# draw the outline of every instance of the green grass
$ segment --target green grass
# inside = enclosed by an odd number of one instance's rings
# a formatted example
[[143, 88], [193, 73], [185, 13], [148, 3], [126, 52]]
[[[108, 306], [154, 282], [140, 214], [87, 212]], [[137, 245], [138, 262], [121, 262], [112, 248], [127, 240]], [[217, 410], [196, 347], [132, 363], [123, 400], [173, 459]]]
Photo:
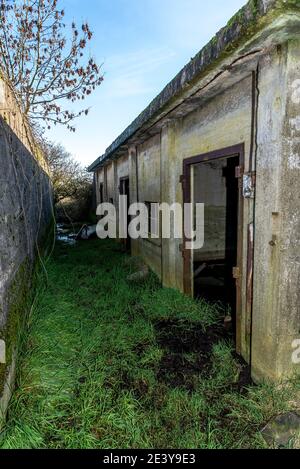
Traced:
[[[17, 387], [10, 405], [7, 423], [0, 437], [0, 447], [5, 448], [258, 448], [265, 446], [259, 431], [272, 416], [291, 408], [294, 395], [300, 388], [299, 381], [283, 387], [251, 385], [241, 393], [237, 385], [242, 365], [234, 356], [231, 342], [223, 339], [215, 343], [212, 350], [210, 368], [203, 374], [191, 373], [186, 382], [184, 376], [174, 385], [178, 377], [173, 369], [169, 378], [167, 369], [162, 376], [162, 367], [173, 353], [164, 346], [157, 324], [170, 321], [179, 333], [188, 334], [198, 329], [210, 330], [212, 324], [217, 323], [218, 308], [188, 298], [173, 290], [161, 288], [154, 274], [139, 284], [131, 284], [125, 279], [134, 268], [115, 243], [96, 240], [80, 243], [75, 246], [57, 245], [53, 256], [47, 265], [48, 275], [48, 288], [40, 288], [38, 299], [30, 317], [28, 330], [24, 336], [17, 380]], [[178, 358], [193, 366], [198, 354], [188, 350]]]

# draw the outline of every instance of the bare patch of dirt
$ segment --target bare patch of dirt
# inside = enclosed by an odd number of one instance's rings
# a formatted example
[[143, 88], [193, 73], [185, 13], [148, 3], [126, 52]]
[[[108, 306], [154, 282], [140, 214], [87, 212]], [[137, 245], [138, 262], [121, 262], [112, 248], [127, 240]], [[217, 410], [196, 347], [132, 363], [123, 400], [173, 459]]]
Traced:
[[170, 352], [177, 353], [188, 353], [197, 352], [210, 353], [214, 344], [219, 342], [221, 339], [229, 336], [223, 327], [218, 325], [208, 328], [205, 331], [198, 322], [191, 322], [184, 320], [178, 320], [168, 319], [166, 320], [162, 320], [155, 323], [155, 328], [158, 344], [163, 348], [167, 348]]
[[[157, 345], [164, 351], [161, 360], [155, 367], [156, 376], [159, 384], [154, 390], [145, 379], [134, 379], [125, 369], [120, 369], [116, 376], [111, 377], [104, 382], [104, 386], [114, 389], [114, 387], [132, 391], [137, 399], [148, 399], [157, 409], [161, 406], [164, 400], [165, 389], [169, 387], [178, 387], [192, 392], [196, 390], [200, 377], [207, 378], [212, 370], [212, 352], [214, 345], [225, 339], [233, 338], [221, 324], [210, 327], [204, 330], [199, 323], [184, 320], [164, 319], [154, 323]], [[228, 383], [227, 390], [245, 394], [249, 385], [253, 384], [250, 375], [250, 367], [234, 352], [234, 357], [238, 363], [240, 372], [238, 380], [233, 383]], [[128, 309], [127, 314], [129, 320], [133, 320], [135, 315], [142, 315], [144, 311], [140, 309], [139, 305], [133, 302]], [[152, 344], [145, 342], [138, 342], [133, 350], [138, 358], [142, 357], [147, 349]], [[216, 396], [207, 396], [208, 400], [213, 402]]]
[[211, 363], [209, 357], [202, 354], [192, 360], [187, 358], [180, 354], [169, 354], [165, 352], [161, 361], [157, 376], [158, 380], [172, 387], [182, 387], [190, 391], [194, 391], [196, 386], [196, 378], [206, 373], [208, 373], [211, 367]]
[[195, 388], [197, 380], [200, 376], [207, 375], [212, 367], [211, 359], [212, 349], [214, 345], [224, 338], [229, 336], [222, 326], [215, 326], [204, 330], [199, 323], [180, 320], [173, 320], [167, 319], [155, 323], [155, 329], [158, 343], [164, 350], [164, 354], [161, 360], [157, 376], [159, 381], [164, 383], [173, 387], [183, 387], [192, 392]]

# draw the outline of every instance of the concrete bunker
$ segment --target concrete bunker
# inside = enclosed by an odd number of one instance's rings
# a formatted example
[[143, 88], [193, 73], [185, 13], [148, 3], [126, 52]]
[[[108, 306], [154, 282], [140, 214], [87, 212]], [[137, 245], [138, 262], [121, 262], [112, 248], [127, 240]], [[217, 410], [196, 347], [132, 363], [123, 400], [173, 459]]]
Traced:
[[219, 299], [232, 310], [236, 332], [236, 349], [251, 366], [252, 377], [255, 381], [283, 379], [299, 372], [299, 365], [292, 360], [294, 341], [299, 338], [300, 322], [299, 299], [300, 167], [299, 87], [300, 65], [300, 1], [260, 0], [255, 2], [251, 1], [200, 51], [89, 169], [95, 173], [96, 197], [105, 201], [113, 200], [117, 211], [122, 178], [129, 180], [130, 202], [181, 204], [185, 201], [199, 201], [206, 204], [206, 244], [203, 249], [192, 254], [185, 249], [185, 239], [147, 239], [131, 240], [131, 252], [144, 260], [158, 276], [164, 286], [178, 289], [187, 294]]

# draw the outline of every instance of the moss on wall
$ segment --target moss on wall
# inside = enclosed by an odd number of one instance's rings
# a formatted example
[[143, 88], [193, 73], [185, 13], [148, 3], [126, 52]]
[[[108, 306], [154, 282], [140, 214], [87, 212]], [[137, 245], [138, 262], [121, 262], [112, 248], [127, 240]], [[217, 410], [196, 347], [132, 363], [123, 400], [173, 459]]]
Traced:
[[11, 285], [7, 292], [8, 308], [8, 315], [4, 329], [0, 333], [0, 337], [5, 341], [6, 347], [6, 365], [1, 365], [0, 372], [0, 393], [2, 392], [5, 380], [5, 376], [12, 362], [14, 352], [18, 346], [20, 333], [31, 304], [32, 298], [32, 282], [34, 269], [31, 264], [30, 260], [26, 258], [19, 268]]
[[32, 261], [28, 256], [20, 266], [6, 294], [8, 306], [8, 314], [4, 328], [0, 332], [0, 339], [4, 340], [6, 345], [6, 364], [0, 364], [0, 399], [3, 392], [5, 381], [15, 353], [19, 346], [21, 333], [25, 326], [32, 303], [35, 295], [38, 275], [41, 269], [41, 264], [39, 260], [39, 255], [46, 255], [49, 251], [53, 243], [54, 229], [54, 222], [52, 221], [41, 236], [39, 242], [39, 254], [37, 253]]

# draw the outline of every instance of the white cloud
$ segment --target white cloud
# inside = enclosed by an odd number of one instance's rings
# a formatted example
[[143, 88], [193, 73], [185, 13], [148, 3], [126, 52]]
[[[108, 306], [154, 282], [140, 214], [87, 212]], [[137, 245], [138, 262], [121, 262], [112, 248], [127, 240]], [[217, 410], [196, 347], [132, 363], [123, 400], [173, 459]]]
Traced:
[[126, 97], [150, 93], [154, 90], [152, 83], [154, 74], [160, 67], [170, 62], [175, 55], [175, 52], [168, 48], [158, 48], [154, 49], [144, 49], [126, 54], [113, 55], [104, 65], [106, 77], [107, 77], [106, 98]]

